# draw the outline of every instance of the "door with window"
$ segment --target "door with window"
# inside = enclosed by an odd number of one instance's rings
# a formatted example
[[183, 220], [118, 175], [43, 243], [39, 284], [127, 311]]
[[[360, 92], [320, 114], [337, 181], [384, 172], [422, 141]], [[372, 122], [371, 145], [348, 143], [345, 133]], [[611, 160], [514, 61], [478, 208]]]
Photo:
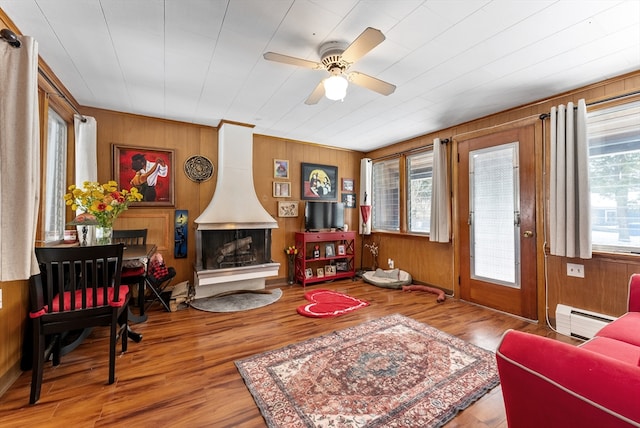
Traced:
[[460, 243], [460, 282], [462, 299], [530, 319], [537, 319], [535, 209], [535, 174], [534, 139], [535, 129], [533, 124], [510, 130], [458, 142], [459, 162], [458, 186], [459, 192], [458, 204]]

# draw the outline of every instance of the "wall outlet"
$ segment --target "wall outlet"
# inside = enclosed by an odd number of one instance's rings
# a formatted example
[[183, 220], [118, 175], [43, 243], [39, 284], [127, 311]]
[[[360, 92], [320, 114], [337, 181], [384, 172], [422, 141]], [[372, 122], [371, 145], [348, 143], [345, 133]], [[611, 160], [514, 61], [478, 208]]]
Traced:
[[388, 265], [390, 269], [393, 269], [394, 267], [394, 260], [390, 258], [388, 260]]
[[584, 278], [584, 265], [580, 264], [567, 263], [567, 276], [577, 277], [582, 278]]

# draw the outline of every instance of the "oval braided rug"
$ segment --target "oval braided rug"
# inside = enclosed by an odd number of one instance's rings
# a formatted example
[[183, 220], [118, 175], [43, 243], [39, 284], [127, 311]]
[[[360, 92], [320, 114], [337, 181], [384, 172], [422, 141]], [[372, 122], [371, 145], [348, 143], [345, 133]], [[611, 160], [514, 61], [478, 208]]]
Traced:
[[233, 312], [244, 311], [259, 308], [273, 303], [279, 300], [282, 295], [282, 290], [278, 288], [259, 292], [241, 291], [237, 293], [220, 296], [214, 296], [193, 300], [190, 304], [193, 308], [210, 312]]

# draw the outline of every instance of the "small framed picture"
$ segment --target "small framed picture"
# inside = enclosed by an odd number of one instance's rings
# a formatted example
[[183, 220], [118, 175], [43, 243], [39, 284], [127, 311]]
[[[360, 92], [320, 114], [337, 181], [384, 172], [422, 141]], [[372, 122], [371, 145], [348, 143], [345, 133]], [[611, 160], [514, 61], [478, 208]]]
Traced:
[[291, 196], [290, 189], [290, 183], [288, 182], [280, 182], [274, 181], [273, 184], [273, 197], [289, 197]]
[[317, 268], [317, 277], [319, 278], [323, 278], [324, 276], [324, 268]]
[[333, 265], [326, 265], [324, 269], [325, 276], [335, 276], [336, 274], [336, 267]]
[[330, 243], [325, 245], [325, 258], [334, 257], [335, 255], [335, 247], [333, 243]]
[[353, 192], [354, 190], [354, 179], [350, 178], [343, 178], [342, 181], [342, 191], [347, 192]]
[[320, 249], [319, 245], [315, 245], [312, 254], [313, 254], [313, 258], [320, 258]]
[[356, 194], [342, 193], [341, 196], [341, 200], [344, 204], [345, 208], [355, 208], [356, 206]]
[[287, 160], [278, 159], [274, 159], [274, 178], [289, 179], [289, 161]]
[[278, 201], [278, 217], [298, 217], [298, 205], [299, 207], [298, 201]]
[[345, 245], [341, 244], [340, 243], [337, 247], [337, 254], [340, 255], [346, 255], [346, 249]]
[[305, 278], [308, 278], [306, 279], [313, 277], [313, 270], [310, 268], [306, 268], [305, 271]]
[[348, 267], [348, 263], [345, 261], [341, 262], [336, 262], [336, 270], [339, 272], [344, 272], [349, 270]]

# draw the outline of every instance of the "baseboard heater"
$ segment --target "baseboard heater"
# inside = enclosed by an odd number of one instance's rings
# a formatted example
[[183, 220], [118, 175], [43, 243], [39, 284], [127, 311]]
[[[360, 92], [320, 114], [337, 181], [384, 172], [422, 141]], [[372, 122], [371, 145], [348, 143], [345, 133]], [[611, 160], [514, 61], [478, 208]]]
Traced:
[[558, 304], [556, 308], [556, 328], [558, 332], [565, 335], [587, 340], [593, 338], [600, 329], [609, 323], [616, 319], [616, 317], [597, 313], [561, 304]]

